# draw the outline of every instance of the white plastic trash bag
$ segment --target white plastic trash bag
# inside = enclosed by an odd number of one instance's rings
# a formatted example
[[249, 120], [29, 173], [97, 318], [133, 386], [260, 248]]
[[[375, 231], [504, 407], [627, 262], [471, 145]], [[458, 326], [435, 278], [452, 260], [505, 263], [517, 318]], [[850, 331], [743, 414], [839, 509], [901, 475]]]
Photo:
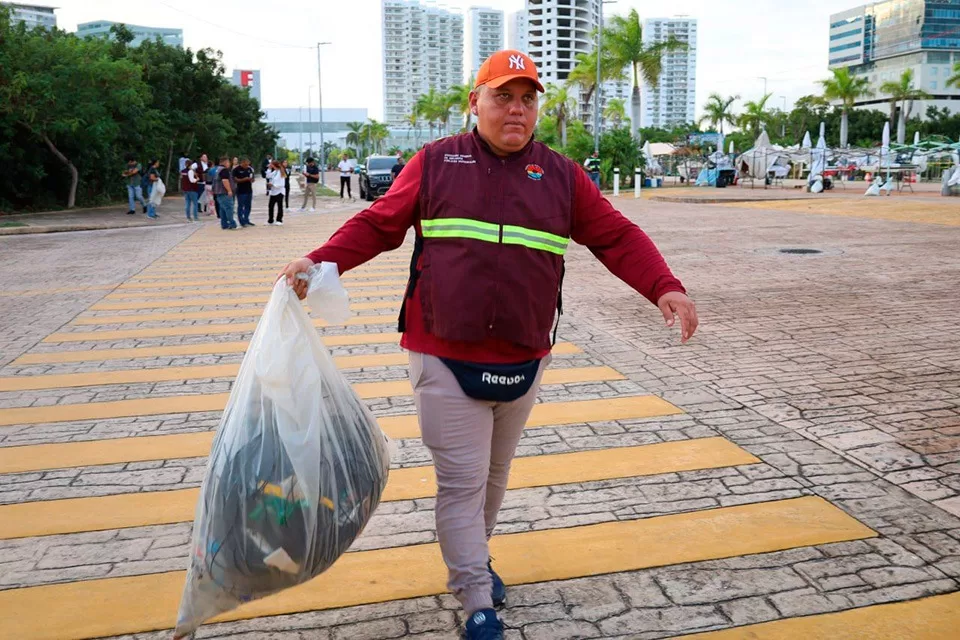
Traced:
[[[211, 617], [251, 601], [310, 580], [330, 567], [361, 533], [378, 504], [387, 481], [389, 465], [388, 442], [372, 416], [337, 369], [292, 288], [283, 279], [277, 282], [248, 348], [215, 437], [196, 512], [189, 568], [179, 610], [175, 638], [185, 637]], [[314, 303], [337, 306], [338, 277], [326, 296], [315, 292]]]
[[331, 324], [340, 324], [346, 321], [350, 316], [348, 295], [339, 278], [339, 269], [336, 263], [323, 262], [312, 267], [307, 274], [309, 281], [308, 291], [306, 296], [308, 304], [313, 312]]
[[153, 183], [150, 190], [149, 203], [154, 205], [159, 206], [166, 191], [165, 185], [162, 180], [158, 178], [158, 180]]

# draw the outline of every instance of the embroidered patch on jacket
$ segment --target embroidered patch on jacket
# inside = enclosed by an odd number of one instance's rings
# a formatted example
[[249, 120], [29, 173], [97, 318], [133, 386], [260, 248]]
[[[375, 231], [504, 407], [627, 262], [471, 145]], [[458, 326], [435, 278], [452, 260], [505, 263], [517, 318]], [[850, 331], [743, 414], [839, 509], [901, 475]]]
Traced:
[[528, 164], [525, 168], [527, 174], [530, 179], [535, 180], [540, 180], [543, 176], [544, 171], [539, 165], [535, 164]]

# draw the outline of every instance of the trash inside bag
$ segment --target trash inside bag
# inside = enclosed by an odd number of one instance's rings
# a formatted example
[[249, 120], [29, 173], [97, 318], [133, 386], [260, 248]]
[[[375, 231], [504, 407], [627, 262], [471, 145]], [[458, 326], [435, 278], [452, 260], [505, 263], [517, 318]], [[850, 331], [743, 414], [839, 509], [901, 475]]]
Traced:
[[[189, 568], [179, 610], [175, 638], [185, 637], [211, 617], [251, 601], [310, 580], [330, 567], [358, 537], [379, 503], [387, 481], [389, 466], [388, 443], [378, 424], [337, 369], [292, 288], [283, 280], [277, 282], [248, 348], [215, 437], [196, 512]], [[339, 304], [336, 297], [314, 297], [316, 303]], [[327, 293], [341, 287], [334, 271], [335, 283]]]

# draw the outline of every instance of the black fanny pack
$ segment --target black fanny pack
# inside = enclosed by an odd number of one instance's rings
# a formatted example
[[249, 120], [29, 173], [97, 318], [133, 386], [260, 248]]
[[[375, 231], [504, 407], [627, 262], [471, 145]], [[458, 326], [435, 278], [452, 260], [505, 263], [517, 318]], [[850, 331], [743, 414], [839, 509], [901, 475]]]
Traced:
[[478, 400], [500, 402], [508, 402], [516, 400], [525, 395], [530, 390], [537, 376], [541, 360], [537, 359], [517, 364], [483, 364], [440, 358], [456, 378], [465, 395]]

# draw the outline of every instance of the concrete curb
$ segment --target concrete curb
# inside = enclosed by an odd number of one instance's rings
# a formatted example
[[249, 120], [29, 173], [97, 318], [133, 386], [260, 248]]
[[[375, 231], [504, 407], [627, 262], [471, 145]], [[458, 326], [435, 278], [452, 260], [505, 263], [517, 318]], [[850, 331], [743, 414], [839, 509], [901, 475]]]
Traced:
[[56, 225], [45, 225], [18, 227], [0, 228], [0, 236], [7, 236], [39, 234], [85, 231], [107, 230], [150, 227], [183, 225], [187, 223], [179, 223], [171, 222], [169, 223], [149, 223], [120, 225], [98, 224]]

